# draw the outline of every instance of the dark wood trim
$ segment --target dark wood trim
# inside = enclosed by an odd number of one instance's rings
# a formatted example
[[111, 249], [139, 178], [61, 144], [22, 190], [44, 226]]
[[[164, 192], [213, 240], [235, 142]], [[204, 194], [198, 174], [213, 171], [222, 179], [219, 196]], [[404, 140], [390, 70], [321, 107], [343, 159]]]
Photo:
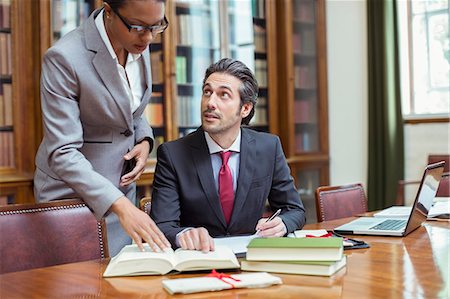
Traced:
[[406, 118], [403, 120], [404, 124], [417, 124], [436, 123], [449, 123], [450, 121], [450, 117], [438, 117], [434, 118], [430, 117], [431, 118]]
[[278, 26], [276, 11], [276, 5], [275, 1], [266, 1], [265, 14], [266, 12], [266, 36], [267, 58], [267, 64], [268, 72], [267, 76], [268, 86], [268, 113], [269, 129], [271, 133], [278, 135], [280, 133], [278, 117], [279, 111], [278, 107], [280, 100], [278, 97], [279, 90], [278, 86], [279, 71], [278, 73], [277, 49], [278, 47], [276, 42]]

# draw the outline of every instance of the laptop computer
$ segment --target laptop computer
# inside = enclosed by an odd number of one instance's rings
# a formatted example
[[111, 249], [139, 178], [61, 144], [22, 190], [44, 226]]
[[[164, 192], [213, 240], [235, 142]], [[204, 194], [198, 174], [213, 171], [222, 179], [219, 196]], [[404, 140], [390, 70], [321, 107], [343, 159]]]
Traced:
[[340, 226], [334, 229], [335, 233], [344, 234], [373, 235], [392, 236], [405, 236], [420, 226], [427, 218], [428, 213], [433, 203], [433, 200], [436, 194], [443, 171], [445, 162], [432, 163], [425, 168], [421, 182], [417, 192], [416, 197], [408, 218], [388, 218], [366, 217], [362, 217]]

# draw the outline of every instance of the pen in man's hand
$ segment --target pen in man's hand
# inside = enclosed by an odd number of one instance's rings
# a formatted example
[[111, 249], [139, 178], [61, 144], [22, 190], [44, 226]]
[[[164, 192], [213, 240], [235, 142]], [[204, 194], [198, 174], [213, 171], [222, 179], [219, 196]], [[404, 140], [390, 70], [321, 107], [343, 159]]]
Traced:
[[[275, 213], [270, 216], [264, 223], [266, 223], [272, 220], [276, 217], [281, 213], [281, 209], [278, 209]], [[257, 235], [260, 231], [259, 228], [256, 232]]]

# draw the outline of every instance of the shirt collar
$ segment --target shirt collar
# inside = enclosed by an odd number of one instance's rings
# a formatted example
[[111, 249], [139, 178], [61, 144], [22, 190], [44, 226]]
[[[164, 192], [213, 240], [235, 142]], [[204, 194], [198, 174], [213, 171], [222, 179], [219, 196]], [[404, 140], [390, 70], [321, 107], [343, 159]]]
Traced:
[[240, 152], [241, 136], [241, 130], [239, 130], [239, 132], [235, 140], [231, 146], [227, 149], [224, 149], [219, 146], [210, 136], [207, 132], [204, 132], [206, 140], [209, 150], [210, 154], [214, 154], [219, 152], [226, 151]]
[[[106, 31], [105, 25], [103, 19], [104, 13], [104, 9], [102, 9], [100, 13], [96, 16], [95, 21], [96, 26], [102, 39], [108, 50], [113, 59], [117, 60], [117, 56], [113, 48]], [[128, 53], [132, 55], [127, 55], [127, 62], [139, 59], [141, 55], [142, 54], [136, 54]]]

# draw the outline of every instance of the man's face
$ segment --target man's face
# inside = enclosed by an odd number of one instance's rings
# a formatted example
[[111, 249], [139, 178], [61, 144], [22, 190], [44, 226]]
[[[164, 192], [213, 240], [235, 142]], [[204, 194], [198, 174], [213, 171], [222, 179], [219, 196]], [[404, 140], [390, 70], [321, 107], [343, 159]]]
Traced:
[[145, 0], [141, 1], [129, 1], [117, 11], [112, 10], [108, 5], [105, 5], [106, 18], [105, 23], [110, 40], [115, 50], [124, 49], [129, 53], [138, 54], [142, 53], [154, 39], [156, 35], [154, 35], [148, 30], [140, 33], [131, 31], [128, 30], [127, 25], [149, 26], [162, 24], [164, 18], [165, 6], [163, 2], [152, 0]]
[[239, 93], [239, 88], [241, 85], [241, 81], [235, 77], [224, 73], [217, 73], [217, 72], [210, 75], [207, 79], [203, 87], [201, 107], [202, 117], [202, 125], [204, 130], [210, 134], [222, 134], [239, 130], [242, 118], [246, 117], [250, 112], [252, 105], [250, 104], [245, 104], [241, 108], [241, 101]]

